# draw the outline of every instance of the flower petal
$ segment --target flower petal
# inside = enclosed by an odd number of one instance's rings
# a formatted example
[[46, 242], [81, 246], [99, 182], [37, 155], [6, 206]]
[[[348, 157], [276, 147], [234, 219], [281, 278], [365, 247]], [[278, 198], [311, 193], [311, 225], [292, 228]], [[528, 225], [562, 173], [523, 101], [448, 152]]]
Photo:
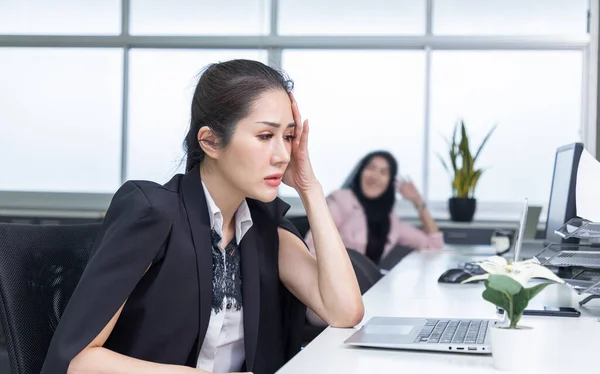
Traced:
[[503, 257], [499, 256], [490, 256], [492, 257], [488, 257], [485, 261], [491, 262], [502, 266], [506, 266], [508, 264], [507, 260]]
[[481, 274], [483, 275], [479, 275], [473, 276], [461, 282], [461, 284], [468, 283], [473, 281], [484, 280], [488, 279], [489, 275], [490, 274]]
[[509, 276], [516, 280], [524, 286], [528, 283], [531, 278], [543, 278], [558, 283], [564, 283], [564, 281], [553, 273], [552, 271], [544, 266], [538, 264], [532, 263], [515, 263], [513, 267], [513, 272]]
[[520, 272], [515, 272], [507, 273], [506, 275], [518, 282], [524, 287], [526, 287], [526, 285], [530, 278], [530, 273], [526, 271], [524, 272], [518, 271]]
[[483, 261], [478, 263], [481, 268], [487, 272], [493, 274], [501, 274], [506, 273], [505, 268], [508, 262], [504, 258], [497, 256], [493, 256]]
[[535, 264], [539, 265], [540, 263], [538, 259], [534, 257], [534, 258], [529, 259], [518, 262], [516, 263], [519, 264]]
[[551, 270], [546, 267], [542, 265], [530, 264], [526, 267], [531, 270], [531, 278], [542, 278], [547, 279], [553, 281], [557, 283], [564, 283], [564, 280], [555, 275]]

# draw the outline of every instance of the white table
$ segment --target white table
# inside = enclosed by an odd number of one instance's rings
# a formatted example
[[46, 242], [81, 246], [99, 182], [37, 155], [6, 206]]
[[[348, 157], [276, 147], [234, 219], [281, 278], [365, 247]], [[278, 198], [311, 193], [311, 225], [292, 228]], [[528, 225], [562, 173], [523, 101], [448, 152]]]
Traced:
[[[439, 275], [459, 262], [469, 260], [477, 250], [455, 248], [436, 253], [412, 253], [401, 261], [394, 269], [363, 296], [366, 312], [361, 325], [374, 316], [390, 316], [440, 318], [499, 318], [495, 312], [495, 306], [482, 299], [483, 284], [441, 284], [437, 282]], [[350, 347], [342, 343], [356, 330], [328, 328], [281, 369], [277, 374], [362, 373], [419, 373], [470, 374], [495, 373], [491, 355], [482, 355], [394, 350]], [[535, 369], [527, 372], [575, 374], [600, 374], [600, 300], [593, 300], [583, 307], [578, 306], [578, 301], [584, 299], [564, 285], [550, 285], [529, 303], [529, 308], [547, 306], [574, 306], [583, 313], [580, 318], [523, 316], [520, 324], [534, 327], [537, 338], [539, 351], [535, 358]]]

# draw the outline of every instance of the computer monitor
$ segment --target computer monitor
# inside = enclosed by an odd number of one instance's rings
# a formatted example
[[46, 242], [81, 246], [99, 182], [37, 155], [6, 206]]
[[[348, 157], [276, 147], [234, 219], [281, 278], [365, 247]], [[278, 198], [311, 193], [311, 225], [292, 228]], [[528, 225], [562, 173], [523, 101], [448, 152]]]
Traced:
[[578, 243], [578, 239], [563, 239], [555, 233], [563, 224], [572, 218], [576, 217], [576, 198], [575, 194], [576, 188], [577, 171], [580, 158], [584, 148], [582, 143], [574, 143], [558, 148], [556, 152], [550, 197], [548, 207], [544, 245], [559, 243]]

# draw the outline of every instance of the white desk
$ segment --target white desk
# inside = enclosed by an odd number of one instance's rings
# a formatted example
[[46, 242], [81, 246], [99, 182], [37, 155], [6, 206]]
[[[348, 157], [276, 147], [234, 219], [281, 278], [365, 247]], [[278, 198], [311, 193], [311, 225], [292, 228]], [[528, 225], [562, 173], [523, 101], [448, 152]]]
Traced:
[[[389, 316], [445, 318], [497, 318], [494, 306], [481, 298], [483, 284], [454, 285], [437, 283], [438, 276], [448, 268], [455, 267], [458, 262], [468, 259], [460, 249], [453, 249], [438, 253], [412, 253], [364, 295], [366, 312], [362, 324], [373, 316]], [[281, 369], [277, 374], [395, 373], [417, 373], [472, 374], [495, 373], [491, 355], [481, 355], [392, 350], [348, 347], [342, 343], [356, 330], [328, 328]], [[583, 313], [580, 318], [522, 316], [521, 324], [534, 327], [539, 343], [539, 352], [536, 356], [535, 370], [529, 370], [528, 373], [541, 372], [548, 373], [585, 374], [600, 373], [600, 300], [593, 300], [582, 308], [576, 303], [583, 298], [563, 285], [551, 285], [533, 299], [528, 307], [555, 306], [575, 306]]]

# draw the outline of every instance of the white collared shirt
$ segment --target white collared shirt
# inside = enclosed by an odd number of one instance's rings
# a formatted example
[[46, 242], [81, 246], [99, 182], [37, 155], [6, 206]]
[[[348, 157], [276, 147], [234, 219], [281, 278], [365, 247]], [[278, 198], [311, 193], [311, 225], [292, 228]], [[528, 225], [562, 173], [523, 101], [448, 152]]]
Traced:
[[[208, 328], [199, 354], [196, 367], [209, 372], [222, 372], [239, 371], [244, 361], [245, 357], [243, 314], [243, 307], [238, 310], [226, 307], [226, 300], [224, 296], [221, 310], [216, 312], [212, 307]], [[240, 244], [243, 237], [251, 227], [253, 223], [247, 203], [245, 199], [237, 210], [235, 216], [235, 234], [236, 242]], [[202, 183], [210, 217], [211, 227], [222, 239], [223, 236], [223, 216], [203, 181]], [[226, 259], [223, 246], [228, 244], [221, 241], [219, 247], [225, 265]], [[224, 266], [225, 272], [228, 267]]]

